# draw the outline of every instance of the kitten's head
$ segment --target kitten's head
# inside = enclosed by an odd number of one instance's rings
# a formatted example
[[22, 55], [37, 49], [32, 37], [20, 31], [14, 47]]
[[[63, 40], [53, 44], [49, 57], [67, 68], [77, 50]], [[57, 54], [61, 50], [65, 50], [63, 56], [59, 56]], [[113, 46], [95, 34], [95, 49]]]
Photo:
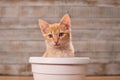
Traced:
[[61, 19], [59, 23], [50, 24], [42, 20], [39, 20], [39, 25], [42, 33], [48, 46], [55, 47], [59, 47], [63, 46], [67, 44], [69, 44], [69, 42], [71, 38], [70, 28], [71, 24], [70, 18], [68, 14], [64, 15], [62, 19]]

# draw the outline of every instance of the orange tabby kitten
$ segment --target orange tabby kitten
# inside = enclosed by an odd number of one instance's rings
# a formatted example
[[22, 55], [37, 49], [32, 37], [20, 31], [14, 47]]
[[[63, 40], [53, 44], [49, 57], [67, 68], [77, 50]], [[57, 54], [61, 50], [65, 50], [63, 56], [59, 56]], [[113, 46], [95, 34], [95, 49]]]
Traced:
[[41, 29], [41, 31], [45, 39], [46, 45], [47, 46], [46, 51], [43, 56], [44, 57], [74, 57], [74, 51], [73, 46], [71, 40], [71, 30], [70, 26], [71, 28], [71, 23], [70, 18], [68, 14], [66, 14], [66, 16], [65, 14], [59, 23], [50, 24], [42, 20], [39, 20], [39, 25]]

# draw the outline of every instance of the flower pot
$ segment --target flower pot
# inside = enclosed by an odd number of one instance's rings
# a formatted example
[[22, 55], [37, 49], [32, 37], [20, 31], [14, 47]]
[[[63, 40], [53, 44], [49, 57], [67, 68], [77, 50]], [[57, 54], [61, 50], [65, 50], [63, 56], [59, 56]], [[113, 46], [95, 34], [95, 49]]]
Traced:
[[51, 58], [35, 57], [30, 57], [30, 60], [29, 61], [32, 65], [32, 70], [34, 78], [34, 80], [85, 80], [85, 76], [87, 68], [87, 64], [89, 63], [89, 58], [87, 57], [82, 57], [66, 58]]

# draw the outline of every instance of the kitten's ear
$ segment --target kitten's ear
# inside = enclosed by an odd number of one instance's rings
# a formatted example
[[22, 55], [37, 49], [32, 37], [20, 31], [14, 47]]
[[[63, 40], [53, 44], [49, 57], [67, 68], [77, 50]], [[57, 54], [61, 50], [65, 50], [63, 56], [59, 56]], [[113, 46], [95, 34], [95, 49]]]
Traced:
[[62, 26], [66, 29], [68, 30], [70, 28], [71, 24], [70, 16], [67, 14], [65, 14], [61, 20], [60, 23], [61, 27]]
[[46, 31], [49, 26], [49, 24], [47, 22], [40, 19], [39, 21], [39, 25], [41, 30], [41, 32], [46, 33]]

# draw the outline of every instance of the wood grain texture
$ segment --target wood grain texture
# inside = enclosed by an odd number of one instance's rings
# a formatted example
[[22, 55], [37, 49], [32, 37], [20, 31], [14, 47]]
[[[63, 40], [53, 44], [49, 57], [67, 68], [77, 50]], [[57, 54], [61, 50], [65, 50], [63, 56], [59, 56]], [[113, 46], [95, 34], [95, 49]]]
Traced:
[[[88, 19], [84, 18], [75, 18], [71, 17], [72, 27], [74, 29], [120, 29], [120, 19], [118, 18], [86, 18]], [[0, 22], [1, 26], [0, 29], [3, 29], [1, 30], [6, 29], [38, 29], [39, 31], [38, 20], [38, 19], [42, 19], [48, 22], [48, 23], [52, 23], [59, 22], [60, 20], [60, 18], [35, 18], [37, 17], [33, 18], [20, 18], [22, 17], [18, 18], [13, 17], [15, 18], [4, 17], [6, 18], [0, 18]]]
[[[26, 75], [27, 76], [32, 75], [31, 70], [31, 65], [29, 64], [1, 64], [0, 66], [1, 72], [0, 70], [0, 74], [5, 75], [9, 75], [10, 74], [15, 76], [19, 76], [17, 75], [22, 76]], [[8, 78], [8, 80], [9, 80], [9, 79]]]
[[[96, 29], [72, 29], [72, 40], [75, 41], [79, 41], [98, 40], [98, 41], [101, 40], [106, 40], [110, 41], [114, 40], [116, 41], [120, 41], [120, 31], [116, 29], [109, 30], [109, 29], [104, 30]], [[31, 40], [35, 41], [33, 40], [42, 41], [44, 40], [44, 37], [43, 37], [41, 32], [40, 29], [27, 29], [29, 30], [25, 29], [26, 30], [22, 29], [12, 30], [7, 29], [5, 30], [0, 30], [0, 39], [1, 41], [4, 40], [2, 41], [7, 40], [26, 40], [28, 41], [30, 40], [33, 41]]]
[[67, 1], [67, 4], [71, 5], [75, 5], [86, 6], [103, 6], [110, 7], [119, 6], [120, 5], [120, 1], [118, 0], [71, 0]]
[[118, 76], [95, 76], [97, 77], [94, 76], [92, 77], [88, 77], [85, 79], [90, 80], [120, 80], [120, 77]]
[[[29, 57], [41, 57], [43, 55], [44, 51], [42, 53], [41, 51], [37, 52], [29, 52], [31, 51], [27, 52], [28, 51], [24, 52], [16, 52], [18, 53], [14, 52], [1, 52], [0, 57], [0, 64], [27, 64], [29, 59]], [[88, 51], [90, 52], [75, 52], [75, 55], [78, 57], [90, 57], [91, 61], [90, 59], [90, 63], [98, 63], [99, 64], [110, 63], [114, 62], [114, 63], [118, 62], [118, 64], [120, 60], [119, 56], [120, 58], [120, 52], [94, 52]], [[119, 69], [118, 70], [119, 72]]]
[[34, 52], [43, 52], [45, 49], [45, 43], [42, 41], [2, 41], [4, 42], [0, 41], [0, 45], [4, 46], [2, 47], [0, 47], [1, 54], [3, 52], [10, 52], [8, 53], [16, 52], [14, 53], [20, 52], [24, 52], [25, 54], [31, 52], [29, 53]]
[[[44, 53], [45, 49], [45, 45], [44, 40], [40, 31], [40, 29], [38, 25], [38, 19], [42, 19], [50, 23], [52, 23], [59, 22], [63, 15], [67, 13], [69, 13], [71, 18], [72, 26], [72, 31], [73, 39], [72, 39], [75, 50], [75, 53], [77, 57], [90, 57], [91, 61], [89, 65], [88, 64], [89, 69], [87, 74], [90, 75], [120, 75], [120, 67], [119, 69], [120, 63], [120, 0], [0, 0], [0, 74], [3, 75], [31, 75], [31, 74], [30, 70], [26, 71], [23, 71], [30, 68], [30, 66], [26, 66], [27, 63], [28, 65], [28, 60], [30, 56], [40, 56]], [[114, 77], [110, 78], [102, 77], [101, 79], [100, 77], [94, 78], [88, 78], [92, 80], [99, 79], [105, 80], [106, 79], [112, 79], [116, 80], [118, 79]], [[12, 79], [19, 79], [23, 80], [26, 78], [9, 78]], [[4, 78], [4, 79], [9, 80], [8, 78]]]
[[75, 5], [84, 6], [100, 6], [113, 7], [120, 6], [120, 1], [118, 0], [38, 0], [34, 1], [28, 0], [19, 0], [21, 1], [17, 0], [10, 1], [8, 0], [3, 0], [5, 1], [0, 1], [0, 6], [17, 6], [15, 5], [22, 6], [37, 6], [35, 5], [40, 6], [49, 6], [47, 5], [54, 6], [59, 6], [57, 5], [61, 6], [65, 6], [69, 5], [74, 6], [72, 5], [77, 6]]
[[119, 11], [120, 8], [118, 7], [84, 7], [74, 6], [76, 7], [72, 6], [67, 6], [63, 7], [63, 14], [61, 16], [67, 12], [69, 12], [70, 16], [72, 16], [74, 18], [120, 18], [120, 9]]
[[[75, 41], [74, 43], [73, 41], [74, 48], [75, 46], [75, 51], [78, 52], [118, 52], [120, 51], [119, 46], [120, 48], [120, 41]], [[20, 52], [26, 52], [24, 53], [33, 52], [43, 52], [45, 49], [45, 45], [44, 41], [0, 41], [0, 45], [2, 45], [2, 47], [0, 47], [0, 51], [3, 52], [9, 52], [13, 53], [11, 52], [17, 52], [15, 53]]]
[[[91, 76], [93, 77], [90, 76], [85, 78], [87, 79], [85, 80], [120, 80], [120, 76]], [[25, 76], [21, 77], [23, 76], [2, 76], [1, 75], [0, 80], [33, 80], [33, 77]]]
[[[61, 17], [67, 12], [74, 18], [120, 18], [120, 7], [88, 7], [72, 6], [54, 6], [56, 7], [52, 6], [24, 6], [18, 7], [11, 6], [7, 7], [2, 7], [1, 10], [2, 8], [1, 13], [2, 13], [0, 17], [31, 17], [29, 18], [37, 17], [52, 18], [56, 18]], [[45, 13], [49, 13], [50, 14], [45, 14]]]

